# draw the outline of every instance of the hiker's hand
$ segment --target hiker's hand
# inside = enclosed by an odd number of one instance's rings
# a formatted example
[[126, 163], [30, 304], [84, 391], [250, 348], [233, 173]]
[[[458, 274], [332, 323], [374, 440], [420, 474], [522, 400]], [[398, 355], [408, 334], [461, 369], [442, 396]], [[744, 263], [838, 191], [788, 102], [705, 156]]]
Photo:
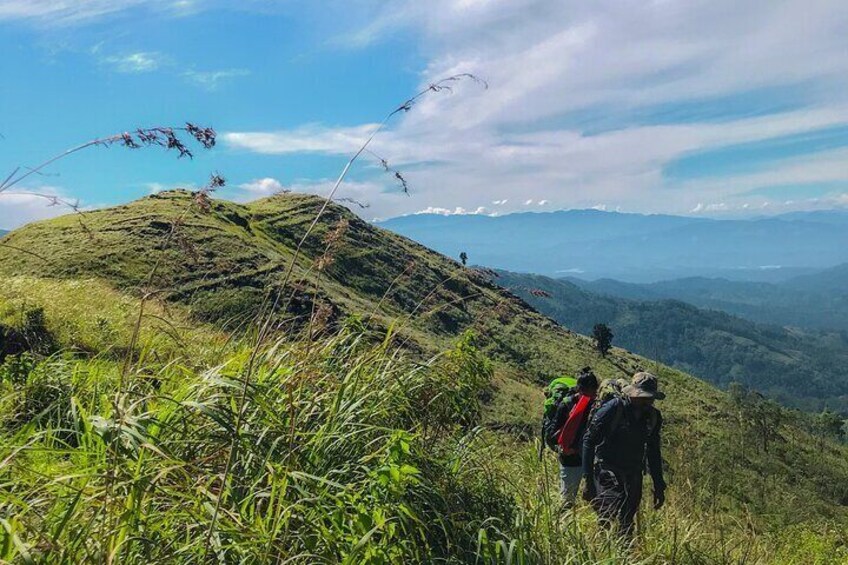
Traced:
[[593, 480], [586, 478], [582, 494], [582, 498], [587, 502], [591, 502], [595, 499], [597, 495]]
[[659, 510], [664, 505], [665, 501], [665, 488], [656, 488], [655, 486], [654, 493], [654, 509]]

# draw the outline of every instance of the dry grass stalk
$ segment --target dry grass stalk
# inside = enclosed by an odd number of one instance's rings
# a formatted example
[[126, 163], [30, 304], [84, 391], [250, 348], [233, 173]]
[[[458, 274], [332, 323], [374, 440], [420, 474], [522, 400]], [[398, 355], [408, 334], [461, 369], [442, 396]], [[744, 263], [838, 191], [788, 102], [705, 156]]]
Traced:
[[[144, 147], [159, 146], [169, 150], [176, 150], [179, 158], [186, 157], [193, 158], [193, 153], [180, 137], [179, 133], [186, 133], [193, 138], [205, 149], [210, 149], [216, 145], [216, 133], [214, 129], [207, 127], [202, 127], [188, 122], [182, 127], [160, 126], [149, 128], [139, 128], [131, 132], [124, 132], [101, 138], [94, 139], [66, 150], [33, 167], [16, 167], [5, 179], [0, 185], [0, 192], [4, 192], [34, 174], [41, 174], [42, 170], [55, 162], [87, 148], [95, 146], [109, 147], [117, 145], [132, 149]], [[21, 173], [22, 168], [27, 169]]]
[[[431, 92], [452, 91], [451, 84], [466, 79], [470, 79], [487, 88], [488, 84], [474, 75], [462, 73], [439, 80], [405, 101], [400, 106], [389, 112], [352, 156], [343, 168], [324, 202], [298, 243], [285, 272], [282, 283], [274, 295], [269, 307], [263, 306], [258, 316], [259, 328], [248, 362], [238, 403], [238, 413], [232, 441], [230, 444], [226, 467], [223, 476], [225, 483], [229, 480], [238, 445], [244, 418], [244, 411], [252, 378], [260, 348], [267, 338], [272, 327], [274, 318], [283, 292], [290, 282], [295, 266], [304, 245], [325, 212], [354, 163], [366, 151], [373, 140], [396, 114], [410, 111], [419, 99]], [[220, 510], [224, 488], [216, 498], [212, 517], [205, 541], [206, 557], [210, 557], [211, 544]]]

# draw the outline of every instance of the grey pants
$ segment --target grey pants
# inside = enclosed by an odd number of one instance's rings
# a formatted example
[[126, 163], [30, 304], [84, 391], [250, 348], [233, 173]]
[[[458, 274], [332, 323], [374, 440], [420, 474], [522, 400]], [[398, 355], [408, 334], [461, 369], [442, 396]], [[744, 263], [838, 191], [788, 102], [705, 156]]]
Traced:
[[560, 463], [560, 489], [564, 502], [570, 504], [574, 504], [577, 499], [579, 489], [579, 485], [582, 477], [582, 467], [578, 466], [566, 466]]

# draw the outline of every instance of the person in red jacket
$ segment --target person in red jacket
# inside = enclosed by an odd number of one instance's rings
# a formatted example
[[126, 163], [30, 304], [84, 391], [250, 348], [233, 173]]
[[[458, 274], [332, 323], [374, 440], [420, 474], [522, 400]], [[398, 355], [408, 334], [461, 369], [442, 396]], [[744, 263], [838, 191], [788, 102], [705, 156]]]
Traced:
[[560, 468], [560, 487], [565, 507], [570, 507], [575, 503], [582, 474], [582, 450], [583, 436], [586, 429], [592, 404], [598, 390], [598, 380], [590, 368], [586, 367], [577, 375], [577, 392], [560, 404], [556, 416], [556, 421], [560, 430], [558, 438], [558, 457]]

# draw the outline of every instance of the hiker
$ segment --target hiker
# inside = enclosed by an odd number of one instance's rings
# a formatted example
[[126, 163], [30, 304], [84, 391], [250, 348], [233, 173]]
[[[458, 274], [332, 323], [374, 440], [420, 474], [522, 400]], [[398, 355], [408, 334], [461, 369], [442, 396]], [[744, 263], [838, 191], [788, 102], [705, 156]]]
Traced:
[[585, 483], [583, 498], [591, 503], [598, 514], [601, 526], [610, 527], [617, 519], [622, 537], [630, 538], [633, 534], [634, 520], [641, 501], [643, 476], [646, 460], [653, 483], [654, 508], [659, 509], [664, 505], [666, 485], [663, 478], [660, 442], [662, 419], [660, 412], [653, 406], [654, 400], [664, 398], [665, 394], [659, 391], [657, 377], [647, 372], [638, 372], [633, 377], [631, 383], [621, 389], [621, 394], [604, 403], [593, 416], [584, 435], [582, 459]]
[[558, 458], [560, 469], [560, 488], [565, 508], [572, 506], [576, 500], [582, 473], [582, 451], [583, 437], [589, 417], [591, 406], [598, 389], [598, 380], [590, 368], [586, 367], [577, 375], [576, 393], [568, 397], [558, 407], [556, 416], [558, 435], [557, 434]]

